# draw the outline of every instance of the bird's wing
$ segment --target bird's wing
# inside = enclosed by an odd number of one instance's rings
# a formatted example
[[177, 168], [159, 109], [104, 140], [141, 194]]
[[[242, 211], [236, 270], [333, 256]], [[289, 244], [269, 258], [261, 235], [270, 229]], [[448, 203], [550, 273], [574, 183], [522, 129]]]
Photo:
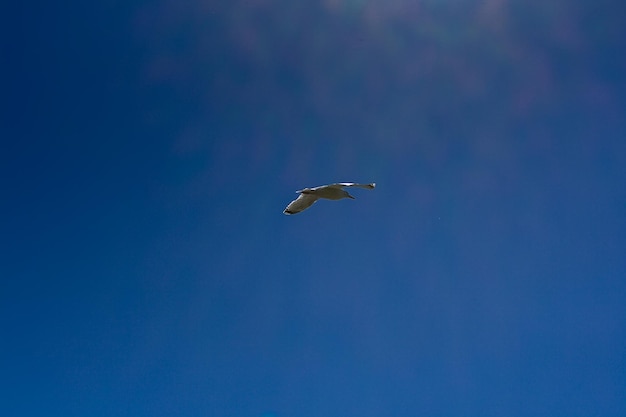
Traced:
[[354, 183], [335, 183], [328, 186], [333, 187], [341, 188], [344, 187], [358, 187], [368, 189], [374, 189], [376, 185], [375, 183], [364, 184]]
[[294, 200], [287, 206], [283, 212], [284, 213], [289, 215], [298, 213], [308, 208], [317, 201], [318, 197], [312, 194], [300, 194], [298, 198]]

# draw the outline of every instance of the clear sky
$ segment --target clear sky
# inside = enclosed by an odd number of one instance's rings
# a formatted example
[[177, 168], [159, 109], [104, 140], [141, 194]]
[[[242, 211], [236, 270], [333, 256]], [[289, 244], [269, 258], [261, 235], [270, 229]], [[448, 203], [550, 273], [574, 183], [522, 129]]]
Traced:
[[[128, 0], [78, 1], [4, 4], [0, 34], [2, 38], [0, 141], [0, 416], [265, 417], [564, 416], [626, 416], [626, 3], [618, 0], [351, 0]], [[299, 188], [340, 181], [377, 182], [376, 190], [353, 190], [356, 200], [322, 201], [303, 213], [287, 217], [281, 212]]]

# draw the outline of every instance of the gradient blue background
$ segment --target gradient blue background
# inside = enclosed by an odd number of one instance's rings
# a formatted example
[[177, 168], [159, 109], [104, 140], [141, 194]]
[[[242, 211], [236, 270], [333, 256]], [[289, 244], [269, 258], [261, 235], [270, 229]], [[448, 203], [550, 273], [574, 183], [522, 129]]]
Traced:
[[[626, 5], [623, 1], [403, 0], [70, 1], [3, 4], [2, 19], [0, 198], [0, 416], [147, 416], [323, 417], [360, 416], [625, 416], [626, 408]], [[296, 189], [339, 181], [378, 182], [376, 191], [355, 190], [356, 200], [323, 201], [295, 217], [281, 214]]]

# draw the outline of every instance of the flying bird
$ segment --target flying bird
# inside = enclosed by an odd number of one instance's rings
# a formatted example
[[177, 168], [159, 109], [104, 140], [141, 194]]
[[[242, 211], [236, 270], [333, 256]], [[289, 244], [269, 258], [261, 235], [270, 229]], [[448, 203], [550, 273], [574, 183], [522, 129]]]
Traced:
[[292, 200], [282, 213], [289, 215], [298, 213], [308, 208], [321, 198], [332, 200], [339, 200], [345, 198], [355, 198], [342, 188], [347, 187], [358, 187], [368, 189], [375, 189], [375, 183], [366, 184], [350, 183], [335, 183], [328, 185], [320, 186], [312, 188], [305, 188], [296, 192], [300, 194], [297, 199]]

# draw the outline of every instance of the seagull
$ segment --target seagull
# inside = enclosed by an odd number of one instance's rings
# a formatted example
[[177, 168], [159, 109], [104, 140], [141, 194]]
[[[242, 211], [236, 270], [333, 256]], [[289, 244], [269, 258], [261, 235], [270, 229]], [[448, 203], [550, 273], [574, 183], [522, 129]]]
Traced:
[[375, 183], [364, 184], [352, 183], [336, 183], [332, 184], [310, 188], [305, 188], [296, 192], [300, 194], [296, 200], [292, 200], [282, 213], [289, 215], [296, 214], [308, 208], [316, 202], [320, 198], [332, 200], [339, 200], [345, 198], [356, 199], [342, 188], [347, 187], [358, 187], [368, 189], [374, 189], [376, 185]]

